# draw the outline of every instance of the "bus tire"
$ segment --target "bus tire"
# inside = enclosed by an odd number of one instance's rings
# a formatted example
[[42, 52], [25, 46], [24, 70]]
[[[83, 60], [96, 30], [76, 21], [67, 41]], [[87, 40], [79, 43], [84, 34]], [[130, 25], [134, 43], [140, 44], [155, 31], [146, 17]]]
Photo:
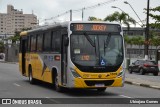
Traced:
[[105, 92], [106, 88], [107, 87], [103, 88], [97, 88], [97, 91], [100, 92]]
[[33, 68], [29, 67], [29, 80], [30, 84], [35, 84], [36, 82], [36, 81], [33, 77], [32, 69]]
[[61, 86], [59, 85], [58, 80], [58, 75], [56, 75], [54, 79], [56, 80], [54, 80], [55, 84], [54, 82], [55, 90], [58, 92], [63, 92], [63, 90]]

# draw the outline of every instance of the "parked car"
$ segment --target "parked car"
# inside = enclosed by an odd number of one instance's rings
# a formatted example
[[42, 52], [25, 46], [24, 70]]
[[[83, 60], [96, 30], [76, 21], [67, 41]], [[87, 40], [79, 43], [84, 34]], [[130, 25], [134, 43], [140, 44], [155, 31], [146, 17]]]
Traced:
[[158, 66], [155, 61], [147, 60], [137, 60], [134, 62], [130, 65], [129, 65], [128, 69], [129, 73], [136, 72], [141, 74], [142, 75], [146, 74], [147, 73], [153, 73], [154, 76], [157, 76], [159, 71]]

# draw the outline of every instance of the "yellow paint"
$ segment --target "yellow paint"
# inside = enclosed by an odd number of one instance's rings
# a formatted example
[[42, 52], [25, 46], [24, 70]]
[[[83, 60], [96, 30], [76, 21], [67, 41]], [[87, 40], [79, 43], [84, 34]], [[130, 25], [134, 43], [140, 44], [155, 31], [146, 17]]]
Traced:
[[27, 31], [24, 31], [20, 33], [20, 36], [26, 36], [27, 35]]
[[79, 70], [79, 69], [75, 67], [75, 70], [82, 78], [87, 79], [97, 79], [95, 78], [100, 79], [111, 79], [109, 78], [113, 79], [111, 78], [116, 78], [118, 74], [122, 69], [122, 67], [121, 67], [115, 72], [109, 72], [101, 73], [97, 73], [83, 72]]
[[[43, 66], [40, 59], [39, 55], [35, 53], [27, 53], [25, 54], [26, 64], [26, 73], [27, 74], [23, 75], [28, 77], [29, 76], [28, 73], [29, 75], [28, 70], [30, 64], [32, 67], [33, 78], [35, 78], [39, 80], [47, 82], [52, 83], [52, 76], [51, 72], [47, 66], [46, 70], [44, 72], [43, 76], [42, 74]], [[19, 69], [22, 75], [22, 55], [23, 54], [19, 53]]]
[[118, 78], [108, 79], [87, 79], [79, 78], [75, 78], [74, 81], [75, 85], [74, 83], [75, 88], [98, 88], [95, 86], [87, 86], [85, 82], [83, 81], [88, 80], [96, 81], [101, 80], [114, 80], [114, 83], [110, 86], [104, 86], [107, 87], [122, 87], [123, 86], [122, 81], [122, 77]]
[[52, 83], [52, 76], [51, 71], [47, 68], [44, 73], [43, 76], [43, 80], [46, 82]]
[[80, 71], [79, 69], [75, 67], [75, 71], [82, 77], [80, 78], [75, 78], [73, 82], [74, 82], [75, 89], [76, 88], [98, 88], [94, 86], [87, 86], [85, 82], [83, 81], [88, 80], [96, 81], [107, 80], [114, 80], [113, 84], [110, 86], [105, 86], [108, 87], [121, 87], [123, 86], [122, 81], [122, 77], [117, 77], [117, 76], [122, 69], [122, 67], [121, 67], [115, 72], [98, 73], [94, 73], [84, 72]]
[[19, 55], [19, 70], [22, 75], [22, 60], [21, 57], [22, 59], [22, 54], [20, 52]]

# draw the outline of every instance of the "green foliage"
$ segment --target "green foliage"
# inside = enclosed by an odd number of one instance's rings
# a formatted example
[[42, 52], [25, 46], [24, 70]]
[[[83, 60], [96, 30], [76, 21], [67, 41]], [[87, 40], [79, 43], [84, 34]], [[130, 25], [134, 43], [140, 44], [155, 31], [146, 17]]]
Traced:
[[116, 21], [120, 23], [121, 24], [123, 24], [127, 26], [128, 30], [130, 29], [130, 24], [134, 24], [135, 26], [136, 22], [132, 17], [131, 17], [127, 14], [123, 12], [121, 13], [120, 13], [116, 11], [117, 12], [112, 13], [114, 14], [108, 15], [105, 19], [104, 17], [104, 21], [110, 21], [111, 22]]
[[102, 21], [102, 19], [91, 16], [89, 16], [88, 21]]
[[126, 35], [125, 34], [124, 39], [125, 43], [128, 44], [132, 45], [136, 45], [140, 46], [144, 44], [144, 38], [138, 35], [134, 37], [130, 38]]
[[12, 40], [12, 43], [16, 43], [14, 42], [19, 41], [20, 37], [20, 31], [16, 31], [14, 36], [9, 37], [8, 39]]
[[[152, 28], [156, 28], [160, 29], [160, 6], [157, 6], [157, 7], [149, 9], [150, 13], [149, 14], [149, 16], [154, 20], [156, 21], [154, 23], [150, 23], [150, 25]], [[146, 10], [146, 9], [145, 8], [145, 10]]]
[[[15, 31], [15, 35], [8, 38], [8, 39], [12, 40], [12, 43], [16, 43], [14, 42], [19, 41], [20, 37], [20, 33], [21, 31]], [[33, 28], [23, 28], [22, 31], [30, 30]]]
[[1, 40], [0, 43], [0, 53], [4, 52], [4, 44]]

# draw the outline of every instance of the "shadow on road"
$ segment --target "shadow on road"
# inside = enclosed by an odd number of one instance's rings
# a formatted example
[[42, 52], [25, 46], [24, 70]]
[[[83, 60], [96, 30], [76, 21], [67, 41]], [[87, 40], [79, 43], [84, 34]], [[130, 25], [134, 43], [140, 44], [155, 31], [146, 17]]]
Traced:
[[[108, 97], [109, 96], [115, 96], [119, 95], [114, 93], [108, 92], [107, 93], [107, 88], [105, 92], [99, 92], [95, 89], [73, 89], [65, 88], [64, 87], [63, 92], [58, 92], [61, 93], [66, 94], [66, 95], [74, 97], [85, 97], [100, 96], [98, 97], [103, 96], [103, 97], [106, 96]], [[40, 81], [37, 80], [35, 85], [34, 83], [35, 86], [47, 89], [48, 90], [55, 91], [56, 93], [56, 91], [53, 85], [52, 84]], [[27, 84], [33, 85], [31, 84], [30, 84], [28, 80], [23, 80], [23, 81], [29, 83]]]

